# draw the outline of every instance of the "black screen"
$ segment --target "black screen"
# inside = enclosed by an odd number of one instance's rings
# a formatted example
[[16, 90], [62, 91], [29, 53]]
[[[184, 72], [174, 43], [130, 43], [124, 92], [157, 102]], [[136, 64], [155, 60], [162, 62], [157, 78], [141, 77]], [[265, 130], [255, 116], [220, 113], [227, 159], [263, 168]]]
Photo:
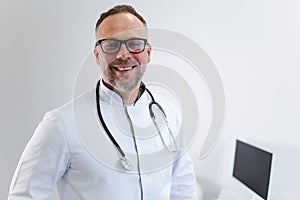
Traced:
[[233, 176], [243, 183], [260, 196], [266, 200], [268, 195], [268, 191], [269, 185], [270, 175], [272, 160], [272, 153], [263, 150], [248, 144], [238, 140], [236, 142], [236, 146], [234, 162]]

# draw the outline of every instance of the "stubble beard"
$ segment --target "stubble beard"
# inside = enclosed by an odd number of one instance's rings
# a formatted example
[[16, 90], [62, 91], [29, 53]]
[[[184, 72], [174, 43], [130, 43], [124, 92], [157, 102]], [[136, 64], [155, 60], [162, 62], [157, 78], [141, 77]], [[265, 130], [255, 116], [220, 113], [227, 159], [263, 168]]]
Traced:
[[[116, 78], [112, 70], [113, 70], [113, 67], [109, 66], [107, 69], [104, 74], [107, 78], [109, 83], [116, 89], [123, 92], [130, 92], [134, 90], [140, 83], [145, 72], [145, 67], [139, 66], [131, 70], [135, 70], [135, 74], [133, 75], [135, 77], [133, 81], [127, 80], [129, 79], [133, 76], [132, 75], [126, 75], [122, 77], [121, 78], [120, 80], [116, 80]], [[128, 82], [130, 83], [125, 83]]]

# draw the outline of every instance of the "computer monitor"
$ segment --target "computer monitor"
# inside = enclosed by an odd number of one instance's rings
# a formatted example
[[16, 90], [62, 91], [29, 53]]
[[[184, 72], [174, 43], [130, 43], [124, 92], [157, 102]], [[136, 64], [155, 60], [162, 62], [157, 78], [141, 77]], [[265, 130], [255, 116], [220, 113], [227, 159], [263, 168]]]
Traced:
[[237, 140], [236, 145], [234, 161], [233, 176], [253, 191], [260, 197], [265, 200], [267, 200], [268, 196], [270, 178], [272, 162], [272, 153], [268, 152], [264, 150], [246, 143], [239, 140]]

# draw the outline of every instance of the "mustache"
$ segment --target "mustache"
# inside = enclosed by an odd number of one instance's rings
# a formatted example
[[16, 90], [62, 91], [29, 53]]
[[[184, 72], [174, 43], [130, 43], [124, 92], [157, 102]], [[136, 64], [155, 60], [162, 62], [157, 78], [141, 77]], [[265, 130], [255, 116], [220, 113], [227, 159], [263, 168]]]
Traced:
[[135, 62], [133, 62], [129, 60], [116, 60], [112, 62], [109, 66], [120, 65], [137, 65], [137, 63]]

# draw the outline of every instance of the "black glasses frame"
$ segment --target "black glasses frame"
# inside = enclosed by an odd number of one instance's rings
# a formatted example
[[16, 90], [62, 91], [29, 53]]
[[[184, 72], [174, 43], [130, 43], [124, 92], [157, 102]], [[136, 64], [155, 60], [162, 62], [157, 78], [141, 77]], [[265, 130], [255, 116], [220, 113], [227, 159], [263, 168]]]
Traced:
[[[113, 39], [103, 39], [99, 40], [95, 43], [95, 47], [99, 45], [100, 45], [101, 48], [104, 53], [109, 54], [114, 54], [118, 52], [119, 52], [120, 49], [123, 43], [124, 43], [128, 51], [133, 54], [137, 54], [142, 52], [144, 51], [147, 44], [147, 39], [141, 38], [131, 38], [126, 40], [122, 40], [111, 38]], [[104, 51], [102, 46], [101, 43], [107, 40], [112, 40], [120, 43], [119, 47], [115, 52], [109, 53]], [[144, 42], [144, 47], [139, 51], [131, 51], [128, 46], [127, 43], [128, 41], [132, 41], [130, 40], [140, 40]]]

